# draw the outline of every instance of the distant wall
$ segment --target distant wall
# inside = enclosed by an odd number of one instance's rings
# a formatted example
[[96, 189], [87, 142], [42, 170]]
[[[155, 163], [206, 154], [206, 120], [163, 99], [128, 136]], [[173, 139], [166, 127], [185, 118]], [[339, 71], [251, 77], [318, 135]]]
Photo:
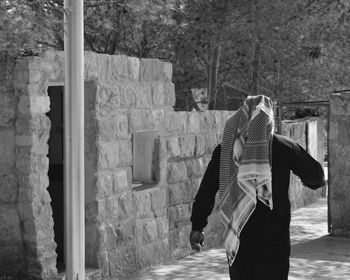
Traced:
[[[324, 120], [317, 118], [305, 118], [300, 120], [288, 121], [282, 121], [282, 134], [294, 140], [298, 143], [311, 155], [323, 165], [324, 163], [323, 158], [324, 154], [323, 149], [320, 143], [324, 144]], [[289, 195], [292, 209], [299, 208], [310, 204], [325, 195], [325, 187], [317, 190], [313, 190], [305, 187], [297, 176], [292, 173], [290, 182]]]
[[329, 143], [330, 155], [329, 153], [330, 183], [330, 189], [329, 193], [330, 197], [330, 212], [332, 228], [334, 235], [350, 237], [350, 155], [350, 95], [348, 92], [331, 95], [331, 109], [330, 124]]

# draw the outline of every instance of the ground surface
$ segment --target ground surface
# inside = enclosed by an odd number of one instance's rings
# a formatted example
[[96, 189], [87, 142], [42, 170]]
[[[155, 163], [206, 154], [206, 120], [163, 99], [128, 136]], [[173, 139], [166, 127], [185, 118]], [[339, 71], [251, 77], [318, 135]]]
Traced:
[[[307, 280], [311, 279], [326, 280], [350, 280], [350, 239], [340, 238], [328, 236], [327, 227], [327, 199], [321, 199], [321, 200], [309, 206], [294, 211], [292, 215], [291, 230], [292, 253], [291, 255], [289, 280]], [[229, 280], [227, 265], [225, 255], [225, 251], [221, 248], [215, 248], [207, 251], [195, 254], [170, 264], [160, 266], [139, 275], [135, 280], [189, 280], [209, 279], [224, 280]]]

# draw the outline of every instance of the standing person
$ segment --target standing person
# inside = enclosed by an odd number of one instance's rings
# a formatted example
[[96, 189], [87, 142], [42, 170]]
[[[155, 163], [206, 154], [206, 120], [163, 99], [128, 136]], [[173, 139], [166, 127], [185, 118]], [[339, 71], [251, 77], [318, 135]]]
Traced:
[[203, 230], [208, 222], [208, 217], [216, 204], [225, 226], [224, 241], [229, 267], [230, 278], [237, 280], [255, 280], [259, 279], [278, 280], [287, 280], [289, 271], [290, 243], [290, 234], [289, 230], [291, 217], [290, 204], [288, 193], [290, 176], [290, 170], [299, 177], [304, 185], [312, 189], [316, 189], [324, 185], [324, 176], [322, 166], [293, 140], [283, 136], [273, 134], [273, 108], [271, 99], [265, 96], [248, 96], [241, 108], [226, 121], [222, 143], [216, 147], [203, 178], [194, 202], [191, 216], [192, 228], [190, 239], [192, 249], [199, 251], [204, 244], [204, 235]]

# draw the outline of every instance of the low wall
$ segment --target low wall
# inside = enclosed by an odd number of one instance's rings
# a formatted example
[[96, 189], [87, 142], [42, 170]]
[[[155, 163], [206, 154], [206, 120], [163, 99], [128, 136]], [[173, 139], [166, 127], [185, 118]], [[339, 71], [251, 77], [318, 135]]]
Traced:
[[[324, 163], [324, 155], [322, 147], [320, 143], [324, 144], [324, 123], [322, 119], [314, 118], [305, 118], [300, 120], [286, 121], [282, 121], [282, 134], [294, 140], [323, 165]], [[291, 172], [289, 195], [292, 209], [296, 209], [310, 204], [325, 196], [325, 187], [317, 190], [313, 190], [304, 186], [299, 178]]]
[[350, 123], [349, 119], [350, 115], [350, 95], [348, 91], [344, 93], [334, 94], [331, 98], [331, 112], [330, 123], [329, 144], [330, 153], [329, 158], [330, 178], [330, 190], [329, 194], [330, 198], [330, 214], [332, 230], [333, 235], [350, 237], [350, 165]]

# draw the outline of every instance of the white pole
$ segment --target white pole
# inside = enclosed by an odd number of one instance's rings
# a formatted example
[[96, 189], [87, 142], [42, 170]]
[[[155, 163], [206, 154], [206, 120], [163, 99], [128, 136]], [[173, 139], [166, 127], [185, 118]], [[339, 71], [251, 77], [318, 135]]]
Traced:
[[66, 275], [66, 280], [85, 280], [85, 225], [84, 220], [85, 216], [84, 209], [84, 63], [83, 30], [83, 0], [64, 0], [64, 7], [65, 13], [64, 26], [65, 72], [64, 118], [64, 142], [65, 146], [64, 157], [65, 174], [64, 183], [65, 223], [65, 253]]

